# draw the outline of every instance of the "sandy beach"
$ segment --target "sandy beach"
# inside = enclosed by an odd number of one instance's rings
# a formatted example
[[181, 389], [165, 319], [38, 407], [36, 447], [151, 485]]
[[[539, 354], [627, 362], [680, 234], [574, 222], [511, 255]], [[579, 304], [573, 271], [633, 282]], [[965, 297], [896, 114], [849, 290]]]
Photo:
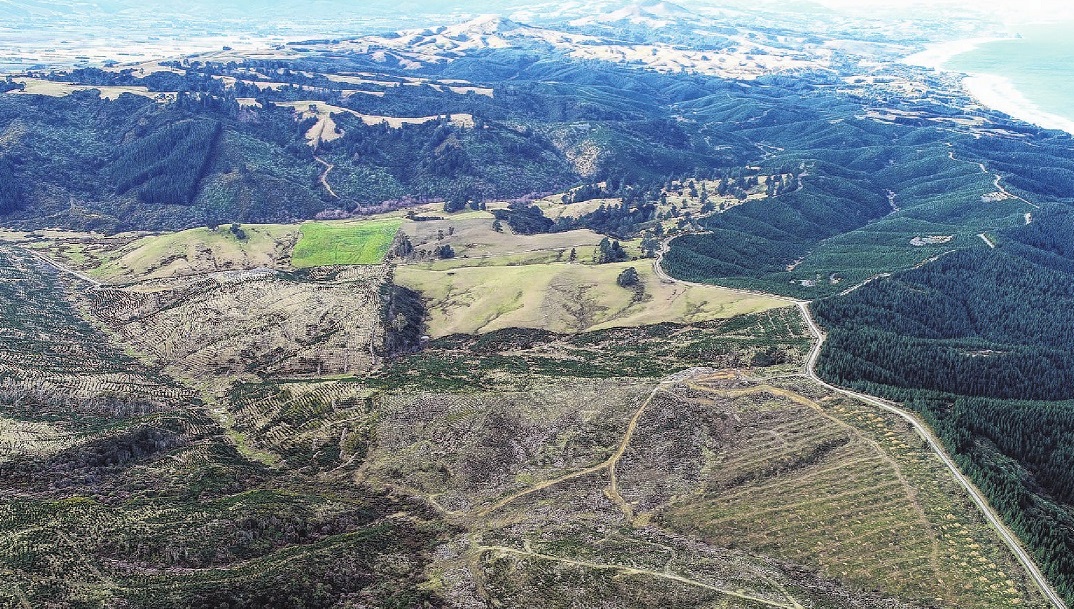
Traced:
[[1019, 91], [1014, 86], [1008, 79], [1000, 76], [985, 74], [972, 74], [962, 80], [963, 87], [982, 105], [1004, 113], [1021, 120], [1044, 128], [1061, 130], [1074, 135], [1074, 121], [1042, 110]]
[[[1074, 120], [1044, 111], [1019, 91], [1009, 79], [999, 75], [980, 73], [970, 73], [962, 81], [963, 89], [981, 105], [1003, 113], [1025, 122], [1049, 129], [1058, 129], [1074, 135]], [[955, 56], [972, 51], [983, 44], [1004, 39], [982, 37], [939, 43], [922, 51], [906, 57], [901, 60], [903, 64], [934, 69], [938, 71], [954, 71], [945, 66]]]
[[931, 45], [924, 50], [906, 57], [902, 59], [900, 63], [942, 71], [947, 70], [945, 65], [949, 60], [958, 55], [972, 51], [979, 45], [1004, 39], [993, 37], [979, 37], [938, 43]]

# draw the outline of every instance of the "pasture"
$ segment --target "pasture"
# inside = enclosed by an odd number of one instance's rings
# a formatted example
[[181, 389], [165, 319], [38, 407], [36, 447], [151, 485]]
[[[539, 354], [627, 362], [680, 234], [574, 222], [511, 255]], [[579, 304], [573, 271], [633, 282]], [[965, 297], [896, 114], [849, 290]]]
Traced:
[[308, 222], [301, 225], [300, 237], [292, 252], [291, 263], [295, 268], [306, 268], [320, 266], [378, 264], [384, 260], [403, 221], [396, 219], [378, 220], [351, 222]]

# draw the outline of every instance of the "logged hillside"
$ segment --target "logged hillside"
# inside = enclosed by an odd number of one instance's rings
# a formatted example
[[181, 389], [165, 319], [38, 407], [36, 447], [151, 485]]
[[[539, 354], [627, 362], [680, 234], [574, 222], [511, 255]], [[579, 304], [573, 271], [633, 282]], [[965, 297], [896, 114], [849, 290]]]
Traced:
[[[0, 598], [4, 604], [158, 607], [283, 606], [280, 598], [300, 598], [310, 605], [325, 606], [344, 596], [361, 594], [400, 606], [420, 603], [429, 596], [409, 583], [419, 577], [431, 546], [444, 530], [429, 522], [424, 507], [380, 493], [338, 488], [326, 493], [293, 476], [284, 476], [241, 455], [191, 390], [132, 358], [84, 320], [65, 297], [66, 280], [32, 254], [6, 246], [0, 249], [0, 346], [5, 354], [0, 369], [5, 381], [0, 396], [0, 535], [19, 541], [0, 546]], [[413, 518], [396, 520], [404, 512]]]
[[[1044, 606], [1025, 574], [930, 451], [904, 422], [808, 382], [801, 368], [811, 335], [785, 299], [674, 281], [662, 275], [811, 299], [831, 333], [819, 370], [833, 381], [905, 401], [931, 421], [961, 464], [1023, 538], [1062, 593], [1072, 596], [1071, 421], [1071, 253], [1074, 152], [1071, 140], [974, 107], [945, 80], [904, 67], [876, 68], [897, 86], [872, 90], [819, 68], [739, 80], [642, 68], [667, 59], [618, 40], [609, 45], [500, 20], [479, 20], [477, 33], [440, 29], [377, 41], [310, 41], [247, 57], [226, 50], [159, 64], [26, 75], [0, 92], [0, 222], [23, 248], [0, 247], [0, 435], [1, 535], [19, 542], [0, 548], [0, 596], [5, 604], [157, 607], [722, 606], [906, 608]], [[521, 49], [486, 43], [536, 30], [539, 40]], [[637, 63], [597, 61], [611, 47]], [[891, 92], [903, 84], [923, 93], [911, 100]], [[38, 252], [72, 267], [66, 276]], [[644, 41], [643, 27], [619, 31]]]
[[[0, 487], [0, 533], [21, 540], [0, 550], [3, 602], [146, 607], [332, 607], [357, 599], [368, 606], [576, 606], [579, 597], [622, 609], [669, 605], [701, 608], [724, 602], [769, 606], [945, 607], [1043, 606], [1024, 574], [944, 470], [905, 424], [820, 389], [799, 375], [811, 335], [793, 306], [738, 316], [560, 334], [541, 329], [510, 328], [424, 340], [421, 296], [396, 284], [383, 266], [318, 267], [297, 271], [240, 269], [163, 278], [155, 265], [142, 266], [140, 283], [100, 287], [60, 271], [27, 250], [4, 246], [0, 295], [0, 337], [6, 386], [0, 397]], [[114, 246], [141, 261], [164, 246], [206, 237], [199, 232], [119, 241]], [[78, 316], [91, 313], [108, 336]], [[533, 261], [530, 266], [568, 268], [567, 264]]]

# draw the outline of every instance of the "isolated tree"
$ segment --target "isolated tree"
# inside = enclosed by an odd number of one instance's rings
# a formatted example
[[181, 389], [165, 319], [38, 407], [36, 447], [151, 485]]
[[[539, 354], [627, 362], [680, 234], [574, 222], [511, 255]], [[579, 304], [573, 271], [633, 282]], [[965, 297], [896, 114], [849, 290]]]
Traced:
[[600, 264], [623, 261], [629, 258], [618, 241], [611, 241], [605, 236], [601, 241], [595, 254], [596, 262]]
[[640, 280], [637, 270], [633, 267], [628, 267], [619, 274], [617, 278], [617, 283], [620, 287], [629, 288], [638, 285]]
[[400, 258], [407, 258], [413, 253], [414, 249], [412, 244], [407, 235], [400, 233], [392, 252], [395, 257]]

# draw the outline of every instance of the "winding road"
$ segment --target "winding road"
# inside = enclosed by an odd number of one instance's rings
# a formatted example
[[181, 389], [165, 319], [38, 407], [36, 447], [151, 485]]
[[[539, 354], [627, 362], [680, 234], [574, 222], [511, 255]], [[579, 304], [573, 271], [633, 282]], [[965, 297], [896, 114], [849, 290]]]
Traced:
[[325, 189], [332, 197], [337, 199], [340, 198], [334, 191], [329, 184], [327, 180], [328, 175], [335, 166], [316, 155], [314, 157], [315, 161], [323, 165], [325, 168], [324, 172], [320, 176], [319, 180]]
[[1000, 517], [991, 507], [984, 496], [968, 478], [964, 475], [928, 427], [913, 414], [888, 401], [868, 395], [847, 390], [829, 384], [816, 375], [815, 366], [826, 336], [814, 320], [808, 307], [810, 302], [800, 301], [796, 303], [816, 340], [807, 356], [805, 371], [807, 376], [813, 381], [830, 390], [864, 402], [896, 415], [907, 421], [926, 442], [930, 448], [939, 458], [969, 495], [987, 521], [995, 528], [1002, 540], [1010, 549], [1049, 602], [1057, 609], [1067, 609], [1067, 606], [1040, 571], [1030, 554], [1024, 549], [1016, 535], [1005, 525]]
[[[1015, 199], [1023, 202], [1035, 208], [1040, 209], [1040, 205], [1032, 202], [1022, 197], [1012, 193], [1005, 189], [1002, 185], [1002, 175], [998, 173], [994, 173], [990, 172], [985, 164], [981, 162], [970, 161], [956, 158], [953, 150], [949, 150], [948, 157], [954, 161], [960, 161], [977, 165], [983, 174], [991, 174], [994, 178], [993, 185], [995, 189], [1006, 197], [1011, 199]], [[949, 148], [953, 148], [952, 142], [944, 142]]]
[[[805, 373], [809, 379], [830, 390], [866, 403], [898, 416], [908, 422], [925, 441], [931, 450], [949, 470], [956, 481], [968, 494], [981, 513], [997, 532], [1001, 540], [1012, 552], [1050, 604], [1057, 609], [1067, 609], [1067, 605], [1050, 584], [1016, 535], [1006, 525], [981, 492], [962, 472], [930, 429], [914, 414], [887, 400], [837, 387], [828, 383], [817, 376], [815, 369], [826, 335], [816, 323], [809, 309], [810, 301], [794, 300], [815, 339], [806, 360]], [[673, 236], [663, 241], [653, 265], [655, 274], [664, 282], [674, 282], [692, 285], [707, 285], [675, 279], [667, 274], [661, 266], [664, 255], [670, 246]], [[764, 293], [748, 290], [734, 289], [739, 292], [760, 295]], [[983, 234], [982, 236], [990, 246], [994, 247]], [[1013, 198], [1024, 200], [1011, 194]]]

